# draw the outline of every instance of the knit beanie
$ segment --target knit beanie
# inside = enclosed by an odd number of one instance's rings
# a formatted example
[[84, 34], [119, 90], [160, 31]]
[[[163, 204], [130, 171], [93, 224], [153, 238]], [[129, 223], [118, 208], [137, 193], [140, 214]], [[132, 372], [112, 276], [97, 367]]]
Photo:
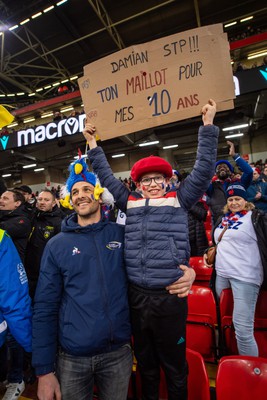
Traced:
[[234, 172], [234, 168], [229, 161], [225, 160], [220, 160], [216, 162], [215, 166], [215, 170], [216, 170], [218, 165], [221, 164], [226, 164], [232, 173]]
[[239, 183], [234, 183], [228, 186], [226, 190], [226, 194], [227, 198], [234, 196], [238, 196], [243, 198], [243, 199], [247, 200], [247, 193], [245, 188], [242, 184], [238, 182]]

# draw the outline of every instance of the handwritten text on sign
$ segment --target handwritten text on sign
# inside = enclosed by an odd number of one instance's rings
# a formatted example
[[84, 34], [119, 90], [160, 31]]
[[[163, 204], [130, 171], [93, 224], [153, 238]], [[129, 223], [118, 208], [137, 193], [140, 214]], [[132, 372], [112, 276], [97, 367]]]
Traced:
[[233, 108], [234, 89], [228, 42], [220, 24], [200, 28], [170, 36], [144, 44], [127, 48], [88, 65], [84, 67], [84, 76], [78, 80], [86, 113], [97, 127], [102, 139], [105, 139], [199, 115], [200, 109], [211, 97], [216, 100], [219, 110]]

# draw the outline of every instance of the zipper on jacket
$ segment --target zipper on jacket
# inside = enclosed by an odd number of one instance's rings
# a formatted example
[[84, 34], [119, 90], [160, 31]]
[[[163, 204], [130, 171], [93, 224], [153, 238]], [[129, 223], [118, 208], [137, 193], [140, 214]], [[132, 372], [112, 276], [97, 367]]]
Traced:
[[146, 258], [145, 256], [147, 244], [147, 224], [149, 208], [149, 199], [146, 199], [144, 210], [144, 216], [142, 222], [142, 242], [143, 244], [141, 250], [142, 248], [141, 259], [142, 278], [142, 282], [145, 287], [147, 283], [146, 280], [146, 268], [145, 266]]

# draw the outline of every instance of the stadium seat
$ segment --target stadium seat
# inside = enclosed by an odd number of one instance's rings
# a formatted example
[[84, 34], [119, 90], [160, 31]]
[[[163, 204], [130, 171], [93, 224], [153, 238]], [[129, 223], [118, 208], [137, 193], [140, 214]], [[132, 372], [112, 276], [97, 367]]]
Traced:
[[209, 283], [211, 276], [212, 272], [212, 268], [209, 268], [204, 264], [203, 257], [191, 257], [189, 260], [189, 265], [195, 270], [196, 274], [196, 278], [194, 283], [195, 285], [209, 287]]
[[204, 360], [200, 353], [197, 352], [188, 348], [186, 350], [186, 355], [189, 369], [188, 382], [188, 400], [210, 400], [210, 392], [209, 381], [205, 365]]
[[[223, 289], [220, 299], [220, 304], [221, 328], [223, 347], [223, 353], [227, 355], [233, 354], [238, 354], [237, 344], [236, 342], [235, 333], [232, 320], [233, 306], [233, 297], [231, 289]], [[254, 328], [255, 339], [256, 339], [258, 345], [260, 357], [267, 357], [267, 291], [260, 291], [256, 307], [255, 315]]]
[[213, 362], [216, 361], [217, 355], [215, 330], [217, 323], [216, 305], [213, 293], [210, 288], [193, 285], [188, 296], [188, 315], [186, 327], [187, 333], [187, 347], [200, 353], [204, 357], [205, 361], [209, 361]]
[[262, 400], [266, 399], [267, 387], [267, 359], [258, 357], [244, 356], [226, 356], [221, 358], [218, 368], [216, 379], [216, 400], [249, 400], [253, 399], [258, 400]]
[[207, 212], [207, 216], [205, 221], [204, 224], [206, 230], [211, 230], [212, 228], [212, 221], [210, 208]]
[[211, 246], [213, 244], [212, 239], [212, 234], [211, 236], [212, 231], [208, 229], [206, 229], [206, 234], [209, 246]]
[[[203, 358], [199, 353], [187, 348], [186, 351], [186, 356], [188, 364], [189, 369], [188, 382], [188, 400], [210, 400], [210, 394], [209, 381], [205, 365]], [[141, 389], [140, 377], [138, 367], [136, 373], [132, 377], [129, 388], [128, 395], [129, 400], [138, 400], [142, 398]], [[165, 376], [162, 368], [160, 374], [159, 397], [160, 400], [167, 400], [168, 396]]]

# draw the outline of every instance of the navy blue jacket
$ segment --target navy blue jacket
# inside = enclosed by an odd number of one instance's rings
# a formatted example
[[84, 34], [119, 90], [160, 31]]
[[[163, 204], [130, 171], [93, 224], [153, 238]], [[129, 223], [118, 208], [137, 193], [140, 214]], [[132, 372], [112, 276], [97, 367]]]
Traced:
[[90, 150], [88, 154], [94, 170], [98, 175], [102, 186], [107, 187], [115, 198], [117, 207], [127, 214], [125, 233], [125, 258], [128, 277], [130, 282], [143, 287], [154, 288], [163, 288], [180, 278], [184, 274], [178, 265], [183, 264], [188, 265], [190, 254], [187, 211], [199, 200], [207, 189], [213, 174], [217, 152], [217, 143], [219, 132], [218, 126], [200, 126], [197, 158], [193, 170], [177, 189], [170, 190], [163, 197], [155, 199], [146, 199], [136, 192], [130, 193], [123, 183], [114, 177], [103, 151], [100, 147]]
[[[247, 200], [250, 202], [254, 203], [255, 207], [264, 211], [265, 212], [267, 212], [267, 183], [261, 180], [263, 179], [259, 178], [255, 181], [252, 181], [250, 185], [247, 189]], [[255, 197], [258, 191], [259, 192], [261, 193], [261, 198], [257, 200]]]
[[62, 222], [62, 232], [51, 239], [46, 245], [41, 262], [40, 274], [35, 297], [33, 323], [33, 364], [37, 374], [44, 374], [54, 371], [56, 355], [58, 344], [67, 353], [79, 356], [90, 356], [114, 350], [130, 341], [131, 334], [127, 293], [127, 282], [123, 258], [124, 227], [105, 220], [83, 227], [77, 224], [77, 216], [74, 212]]

